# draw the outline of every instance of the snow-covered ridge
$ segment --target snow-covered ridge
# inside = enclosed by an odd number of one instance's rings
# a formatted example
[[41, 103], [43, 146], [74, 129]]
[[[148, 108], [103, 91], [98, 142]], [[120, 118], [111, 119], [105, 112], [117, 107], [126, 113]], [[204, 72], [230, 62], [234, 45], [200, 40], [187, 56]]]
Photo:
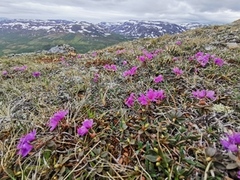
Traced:
[[93, 24], [85, 21], [79, 21], [57, 20], [37, 20], [15, 19], [2, 19], [0, 22], [0, 30], [17, 31], [43, 31], [49, 33], [80, 33], [87, 36], [96, 37], [104, 37], [108, 36], [112, 34], [118, 34], [128, 38], [133, 38], [158, 37], [163, 35], [167, 33], [170, 34], [180, 33], [192, 28], [199, 27], [202, 25], [198, 23], [193, 24], [189, 23], [180, 25], [167, 22], [159, 21], [143, 21], [131, 20], [123, 22], [102, 22], [97, 24]]

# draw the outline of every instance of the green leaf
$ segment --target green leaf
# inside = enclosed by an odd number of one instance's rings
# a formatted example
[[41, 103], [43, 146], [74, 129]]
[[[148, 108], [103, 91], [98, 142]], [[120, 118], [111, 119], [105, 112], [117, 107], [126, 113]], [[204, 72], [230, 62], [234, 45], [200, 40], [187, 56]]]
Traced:
[[158, 157], [160, 156], [154, 155], [146, 155], [145, 158], [151, 162], [156, 162]]
[[229, 163], [228, 165], [227, 163], [226, 169], [230, 170], [233, 169], [237, 168], [238, 167], [237, 163]]

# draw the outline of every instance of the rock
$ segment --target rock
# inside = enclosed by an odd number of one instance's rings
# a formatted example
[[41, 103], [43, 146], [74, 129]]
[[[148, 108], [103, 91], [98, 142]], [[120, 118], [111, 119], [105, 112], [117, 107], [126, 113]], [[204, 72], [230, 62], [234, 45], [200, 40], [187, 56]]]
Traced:
[[58, 45], [49, 49], [48, 52], [50, 54], [62, 54], [66, 55], [75, 53], [76, 52], [75, 48], [74, 48], [67, 44], [62, 44], [64, 45]]
[[226, 43], [227, 47], [230, 49], [235, 49], [240, 47], [238, 44], [239, 43]]

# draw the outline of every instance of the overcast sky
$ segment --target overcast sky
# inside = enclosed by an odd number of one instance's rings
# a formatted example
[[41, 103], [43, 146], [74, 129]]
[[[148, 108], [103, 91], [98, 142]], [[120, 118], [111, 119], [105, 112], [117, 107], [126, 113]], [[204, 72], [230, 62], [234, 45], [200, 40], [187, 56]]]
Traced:
[[196, 22], [205, 23], [212, 23], [219, 24], [230, 23], [235, 20], [240, 19], [240, 0], [0, 0], [0, 17], [23, 19], [62, 19], [69, 20], [86, 21], [94, 23], [97, 23], [102, 21], [113, 22], [128, 20], [132, 19], [137, 20], [153, 20], [166, 21], [174, 23]]

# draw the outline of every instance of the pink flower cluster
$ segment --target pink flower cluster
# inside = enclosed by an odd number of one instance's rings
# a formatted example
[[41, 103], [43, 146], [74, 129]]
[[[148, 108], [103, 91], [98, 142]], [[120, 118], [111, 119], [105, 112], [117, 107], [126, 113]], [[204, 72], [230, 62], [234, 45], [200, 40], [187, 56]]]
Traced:
[[179, 76], [183, 74], [183, 70], [179, 69], [181, 68], [175, 67], [174, 67], [172, 71], [174, 72], [176, 76]]
[[231, 134], [227, 134], [225, 138], [221, 139], [220, 142], [221, 143], [223, 147], [229, 151], [234, 152], [238, 152], [239, 148], [238, 148], [240, 144], [240, 134], [239, 132], [235, 132]]
[[37, 72], [33, 72], [32, 75], [33, 76], [37, 78], [41, 75], [41, 72], [35, 71]]
[[188, 59], [191, 60], [196, 59], [199, 64], [203, 67], [205, 67], [209, 62], [211, 59], [213, 62], [213, 63], [220, 67], [224, 65], [224, 61], [220, 58], [216, 57], [215, 55], [211, 55], [207, 53], [201, 52], [196, 53], [194, 56], [193, 56]]
[[2, 73], [3, 76], [5, 76], [9, 73], [5, 70], [3, 70]]
[[154, 82], [157, 83], [159, 83], [163, 81], [164, 79], [162, 75], [158, 75], [158, 76], [154, 78]]
[[135, 65], [133, 68], [132, 66], [132, 68], [128, 70], [123, 72], [123, 76], [125, 77], [130, 76], [132, 76], [136, 74], [137, 68]]
[[18, 151], [19, 150], [18, 154], [23, 156], [23, 157], [27, 156], [27, 155], [33, 148], [33, 147], [30, 143], [30, 142], [35, 140], [36, 132], [36, 130], [33, 130], [33, 131], [20, 138], [20, 140], [17, 146]]
[[50, 131], [53, 131], [57, 126], [60, 121], [67, 115], [69, 111], [67, 110], [63, 110], [56, 112], [51, 118], [50, 116], [49, 128], [50, 126]]
[[[165, 93], [164, 90], [157, 90], [149, 89], [145, 94], [141, 93], [139, 97], [137, 98], [138, 102], [142, 105], [147, 105], [151, 103], [152, 102], [162, 101], [165, 97]], [[132, 107], [134, 104], [136, 98], [134, 93], [131, 93], [129, 97], [126, 100], [125, 98], [125, 103], [128, 107]]]
[[12, 69], [15, 71], [24, 71], [28, 68], [27, 67], [26, 65], [22, 66], [17, 66]]
[[150, 52], [149, 52], [145, 50], [141, 51], [143, 52], [143, 55], [139, 56], [138, 55], [138, 60], [142, 62], [144, 62], [148, 60], [151, 60], [158, 55], [161, 51], [162, 50], [158, 50]]
[[195, 90], [197, 91], [193, 91], [192, 94], [195, 98], [200, 99], [207, 98], [213, 100], [215, 100], [216, 99], [215, 94], [215, 92], [211, 90]]
[[[35, 140], [36, 132], [36, 130], [33, 130], [33, 131], [27, 134], [20, 138], [20, 140], [17, 146], [18, 151], [19, 150], [18, 154], [23, 156], [24, 158], [33, 148], [33, 146], [29, 143], [34, 140]], [[54, 113], [54, 114], [50, 119], [48, 126], [50, 127], [50, 131], [52, 131], [56, 128], [58, 124], [69, 112], [68, 110], [61, 110]], [[82, 121], [82, 125], [81, 127], [77, 129], [77, 133], [81, 136], [83, 136], [88, 133], [88, 131], [93, 125], [93, 120], [91, 119], [85, 119], [83, 123]]]
[[103, 66], [104, 68], [105, 69], [109, 71], [116, 71], [117, 70], [117, 66], [113, 64], [109, 65], [110, 64], [107, 64]]
[[120, 50], [117, 50], [116, 53], [118, 55], [125, 53], [127, 51], [124, 49]]
[[138, 102], [142, 105], [147, 105], [151, 102], [154, 102], [161, 101], [165, 98], [165, 94], [164, 90], [157, 90], [149, 89], [146, 93], [146, 94], [141, 93], [138, 99]]
[[98, 82], [98, 81], [100, 77], [101, 76], [97, 73], [95, 73], [94, 76], [93, 80], [95, 83]]
[[178, 41], [175, 42], [176, 45], [181, 45], [182, 43], [182, 42], [178, 40]]
[[134, 104], [135, 98], [135, 94], [133, 93], [131, 93], [129, 97], [125, 100], [125, 104], [129, 107], [132, 107]]
[[91, 119], [85, 119], [83, 123], [82, 121], [82, 126], [81, 127], [77, 129], [78, 134], [81, 136], [83, 136], [87, 134], [90, 128], [92, 128], [93, 124], [93, 120]]

